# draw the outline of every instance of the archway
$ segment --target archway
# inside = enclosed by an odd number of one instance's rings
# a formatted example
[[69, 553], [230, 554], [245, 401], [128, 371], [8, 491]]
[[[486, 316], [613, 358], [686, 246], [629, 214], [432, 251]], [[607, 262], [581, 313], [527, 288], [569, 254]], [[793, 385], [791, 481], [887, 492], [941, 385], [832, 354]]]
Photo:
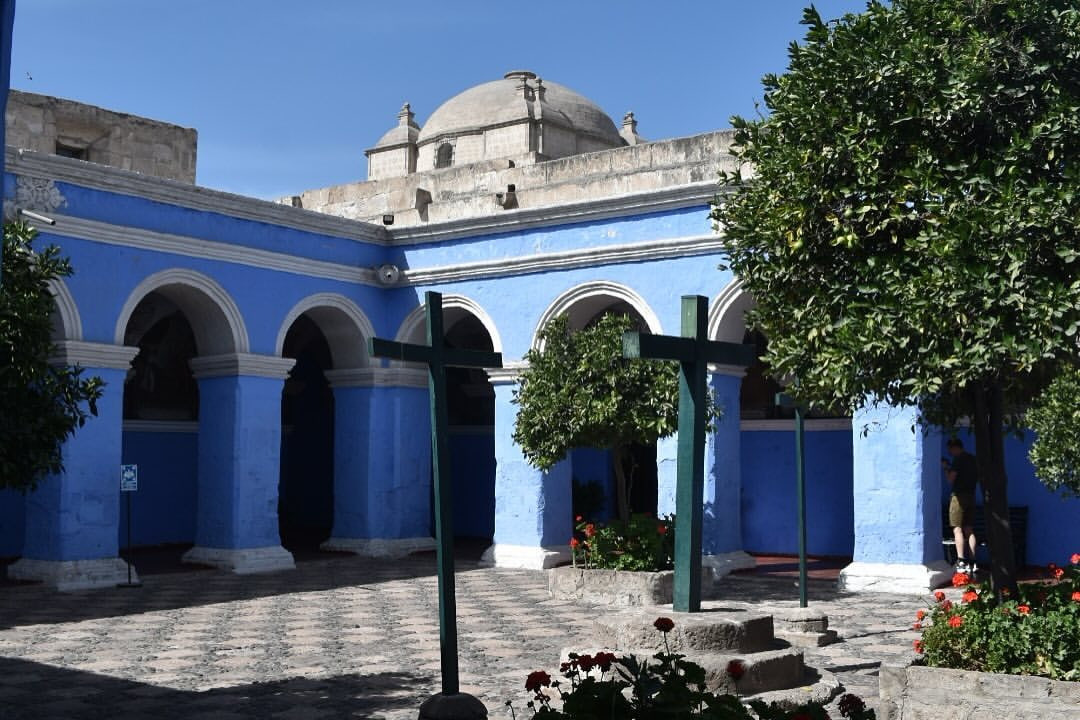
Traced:
[[[447, 368], [448, 417], [453, 496], [455, 543], [457, 550], [462, 556], [476, 559], [493, 543], [495, 515], [495, 392], [484, 370], [475, 368]], [[446, 294], [443, 298], [445, 337], [449, 347], [487, 351], [502, 351], [499, 335], [490, 317], [478, 304], [466, 297]], [[420, 307], [403, 322], [397, 339], [421, 344], [425, 343], [424, 309]]]
[[[658, 333], [662, 331], [659, 319], [641, 296], [626, 286], [606, 281], [598, 281], [577, 286], [561, 294], [543, 313], [533, 336], [532, 348], [542, 350], [540, 335], [543, 328], [556, 316], [566, 316], [571, 332], [587, 328], [605, 315], [616, 314], [631, 318], [639, 332]], [[619, 490], [615, 469], [616, 458], [610, 450], [590, 448], [577, 448], [570, 453], [573, 477], [573, 514], [602, 521], [617, 516]], [[623, 469], [628, 478], [628, 502], [631, 513], [653, 513], [657, 511], [659, 485], [656, 442], [631, 445], [623, 458]]]

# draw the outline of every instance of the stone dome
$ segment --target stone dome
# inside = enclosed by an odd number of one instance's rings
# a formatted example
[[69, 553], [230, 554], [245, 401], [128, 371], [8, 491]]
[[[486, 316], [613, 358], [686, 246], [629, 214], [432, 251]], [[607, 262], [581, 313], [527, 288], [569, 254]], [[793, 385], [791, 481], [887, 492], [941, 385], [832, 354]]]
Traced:
[[611, 118], [592, 101], [562, 85], [538, 78], [534, 73], [527, 71], [511, 71], [501, 79], [474, 86], [451, 98], [438, 107], [423, 125], [417, 140], [418, 144], [423, 145], [445, 137], [476, 132], [486, 128], [518, 122], [541, 119], [562, 126], [576, 134], [589, 136], [602, 143], [615, 147], [624, 144]]

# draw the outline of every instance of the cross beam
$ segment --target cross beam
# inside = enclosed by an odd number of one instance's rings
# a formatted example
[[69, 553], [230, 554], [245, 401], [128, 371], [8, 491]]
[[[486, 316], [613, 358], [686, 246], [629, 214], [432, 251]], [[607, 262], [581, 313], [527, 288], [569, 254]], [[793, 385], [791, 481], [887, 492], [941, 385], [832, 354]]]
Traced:
[[624, 357], [661, 360], [675, 360], [680, 362], [680, 381], [676, 502], [675, 569], [673, 610], [685, 612], [700, 612], [705, 437], [707, 426], [706, 410], [708, 402], [707, 369], [709, 363], [749, 366], [755, 358], [754, 346], [707, 340], [707, 299], [702, 296], [682, 296], [682, 337], [649, 335], [632, 332], [624, 334], [623, 345]]
[[369, 339], [368, 347], [370, 356], [428, 364], [432, 439], [432, 459], [435, 505], [435, 524], [439, 603], [442, 691], [443, 696], [459, 694], [459, 686], [453, 544], [452, 479], [449, 453], [446, 381], [446, 367], [502, 367], [502, 353], [450, 348], [446, 346], [441, 293], [425, 292], [427, 345], [410, 344], [375, 338]]

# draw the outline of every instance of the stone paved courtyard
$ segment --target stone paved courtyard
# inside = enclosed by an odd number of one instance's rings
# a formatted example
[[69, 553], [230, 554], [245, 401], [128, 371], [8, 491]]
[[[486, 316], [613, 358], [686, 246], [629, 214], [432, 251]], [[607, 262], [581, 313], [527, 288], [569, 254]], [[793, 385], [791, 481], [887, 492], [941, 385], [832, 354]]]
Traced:
[[[390, 561], [337, 556], [301, 562], [296, 571], [244, 577], [208, 570], [146, 576], [143, 587], [62, 595], [34, 585], [0, 587], [0, 718], [189, 718], [193, 720], [263, 718], [298, 720], [325, 718], [414, 718], [421, 700], [439, 689], [437, 605], [433, 555]], [[506, 699], [524, 705], [523, 680], [529, 670], [556, 666], [559, 650], [587, 637], [591, 617], [605, 610], [550, 600], [543, 572], [480, 568], [459, 562], [458, 595], [462, 688], [484, 700], [492, 718], [507, 718]], [[806, 652], [807, 664], [835, 672], [848, 689], [876, 702], [876, 668], [882, 659], [909, 660], [914, 633], [909, 629], [920, 598], [838, 594], [828, 582], [812, 583], [811, 605], [826, 611], [843, 642]], [[721, 585], [723, 599], [796, 606], [797, 591], [790, 578], [730, 577]]]

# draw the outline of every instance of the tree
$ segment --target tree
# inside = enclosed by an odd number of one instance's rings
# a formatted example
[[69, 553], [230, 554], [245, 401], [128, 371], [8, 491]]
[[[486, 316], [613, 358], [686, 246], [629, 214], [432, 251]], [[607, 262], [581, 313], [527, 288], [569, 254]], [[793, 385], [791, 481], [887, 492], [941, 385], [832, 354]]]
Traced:
[[89, 416], [97, 413], [96, 402], [102, 394], [103, 382], [97, 377], [83, 378], [81, 368], [50, 365], [48, 359], [54, 348], [51, 338], [54, 301], [48, 283], [72, 273], [69, 261], [61, 256], [57, 247], [51, 245], [35, 252], [32, 246], [36, 233], [27, 223], [4, 224], [0, 306], [0, 405], [5, 410], [0, 415], [0, 488], [33, 489], [46, 474], [63, 471], [61, 445]]
[[1026, 425], [1036, 433], [1036, 439], [1029, 453], [1030, 458], [1041, 481], [1052, 490], [1059, 491], [1065, 496], [1080, 497], [1080, 390], [1080, 367], [1066, 366], [1061, 369], [1047, 388], [1034, 401], [1024, 417]]
[[629, 496], [634, 470], [629, 450], [631, 445], [653, 442], [676, 432], [678, 417], [678, 368], [676, 364], [622, 359], [622, 333], [636, 329], [634, 322], [624, 315], [608, 314], [585, 329], [571, 333], [566, 316], [556, 318], [541, 331], [542, 351], [530, 350], [525, 357], [529, 367], [522, 373], [513, 400], [519, 407], [513, 436], [530, 464], [547, 471], [576, 447], [608, 449], [612, 452], [620, 520], [629, 520]]
[[729, 264], [758, 303], [751, 321], [771, 337], [766, 359], [777, 376], [797, 376], [800, 398], [852, 410], [868, 400], [918, 407], [925, 421], [950, 426], [963, 415], [971, 418], [987, 515], [995, 588], [1015, 588], [1003, 452], [1003, 426], [1041, 390], [1061, 360], [1076, 355], [1080, 313], [1080, 191], [1080, 12], [1075, 4], [1049, 0], [894, 0], [889, 6], [870, 1], [865, 12], [826, 24], [812, 7], [804, 12], [805, 43], [790, 47], [788, 72], [763, 78], [768, 116], [751, 121], [735, 118], [734, 156], [753, 172], [722, 175], [724, 195], [711, 216], [726, 235]]

